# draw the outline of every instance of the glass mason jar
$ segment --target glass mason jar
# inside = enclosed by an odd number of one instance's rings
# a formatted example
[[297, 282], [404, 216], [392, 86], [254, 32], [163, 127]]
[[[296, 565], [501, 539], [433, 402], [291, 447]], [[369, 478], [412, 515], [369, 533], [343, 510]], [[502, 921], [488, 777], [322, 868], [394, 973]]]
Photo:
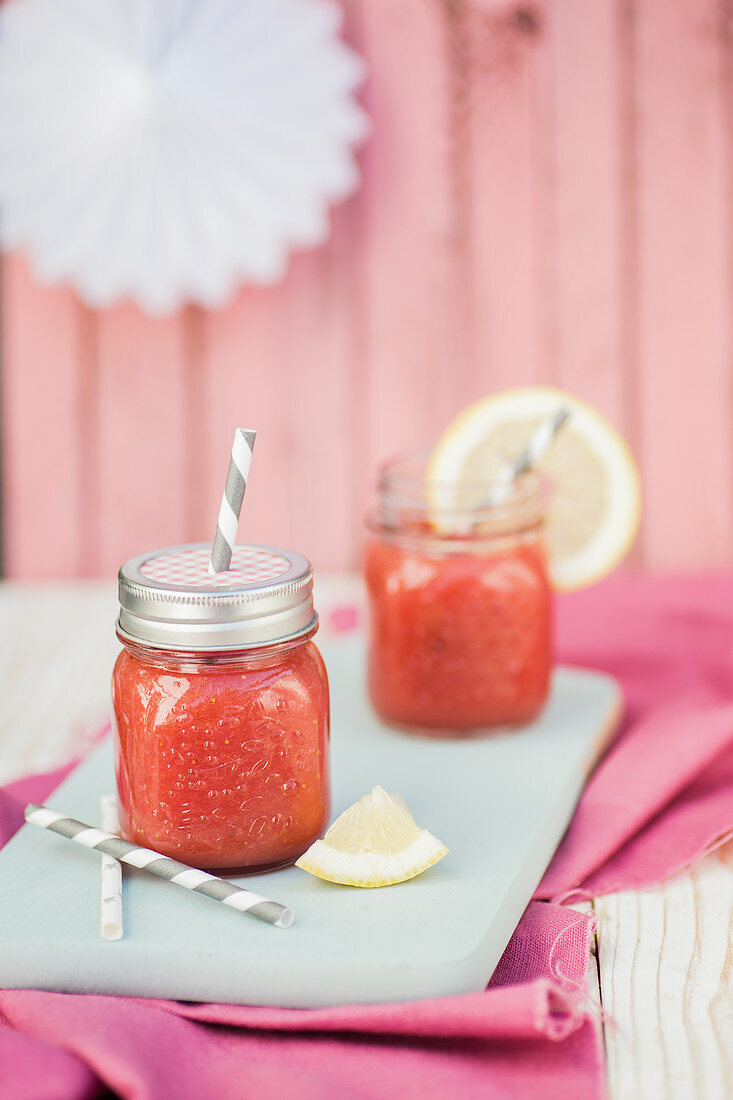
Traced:
[[522, 475], [498, 504], [492, 504], [492, 482], [462, 487], [460, 500], [440, 486], [428, 485], [425, 457], [413, 454], [384, 465], [378, 485], [378, 506], [372, 518], [364, 565], [369, 611], [368, 689], [373, 706], [382, 720], [408, 730], [443, 736], [463, 736], [483, 730], [526, 723], [538, 714], [548, 694], [551, 665], [551, 594], [542, 539], [543, 509], [540, 480], [532, 472]]
[[323, 833], [329, 814], [329, 695], [325, 664], [312, 640], [318, 622], [313, 606], [311, 564], [301, 555], [270, 547], [236, 546], [229, 572], [213, 576], [208, 573], [209, 544], [193, 544], [144, 554], [125, 563], [119, 573], [120, 613], [116, 629], [123, 646], [112, 677], [113, 726], [120, 823], [125, 838], [188, 864], [215, 871], [261, 871], [291, 864]]

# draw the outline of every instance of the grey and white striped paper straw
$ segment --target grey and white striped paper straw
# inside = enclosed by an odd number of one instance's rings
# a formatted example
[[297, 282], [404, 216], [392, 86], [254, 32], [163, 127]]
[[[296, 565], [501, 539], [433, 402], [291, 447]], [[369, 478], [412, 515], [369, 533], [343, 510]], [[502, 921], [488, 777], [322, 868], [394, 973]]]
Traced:
[[241, 510], [251, 463], [257, 431], [238, 428], [235, 432], [225, 487], [222, 499], [211, 556], [209, 570], [213, 574], [229, 570], [238, 529]]
[[515, 460], [507, 465], [499, 474], [489, 494], [486, 505], [493, 506], [503, 503], [507, 498], [516, 479], [529, 470], [534, 469], [549, 448], [558, 432], [572, 414], [567, 406], [560, 406], [555, 413], [538, 424], [532, 433], [525, 447]]
[[83, 846], [111, 855], [116, 859], [194, 892], [202, 894], [234, 909], [248, 914], [279, 927], [289, 927], [293, 921], [293, 913], [291, 909], [255, 893], [240, 888], [227, 881], [164, 856], [152, 850], [140, 847], [113, 835], [47, 808], [28, 803], [25, 810], [25, 821], [59, 834]]

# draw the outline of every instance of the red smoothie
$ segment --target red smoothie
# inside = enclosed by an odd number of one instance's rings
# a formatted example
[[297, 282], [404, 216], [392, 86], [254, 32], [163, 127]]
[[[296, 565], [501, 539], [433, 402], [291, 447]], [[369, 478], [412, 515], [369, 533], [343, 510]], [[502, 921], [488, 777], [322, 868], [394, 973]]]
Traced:
[[430, 482], [429, 454], [415, 452], [395, 459], [382, 466], [364, 565], [369, 611], [368, 689], [373, 706], [382, 720], [408, 730], [434, 736], [459, 737], [525, 723], [537, 716], [548, 694], [552, 661], [551, 644], [552, 597], [543, 542], [544, 487], [538, 476], [526, 471], [509, 485], [485, 479], [458, 485]]
[[222, 659], [208, 666], [190, 658], [126, 649], [120, 654], [113, 673], [113, 702], [117, 731], [116, 763], [122, 832], [134, 842], [199, 867], [260, 869], [293, 862], [321, 833], [327, 822], [329, 801], [327, 764], [328, 718], [328, 690], [324, 666], [316, 647], [308, 642], [274, 656]]
[[446, 732], [523, 723], [534, 717], [547, 699], [551, 661], [551, 598], [542, 546], [536, 542], [514, 544], [494, 554], [455, 553], [433, 558], [394, 542], [373, 539], [367, 548], [365, 566], [371, 625], [368, 676], [370, 698], [382, 719], [401, 726]]

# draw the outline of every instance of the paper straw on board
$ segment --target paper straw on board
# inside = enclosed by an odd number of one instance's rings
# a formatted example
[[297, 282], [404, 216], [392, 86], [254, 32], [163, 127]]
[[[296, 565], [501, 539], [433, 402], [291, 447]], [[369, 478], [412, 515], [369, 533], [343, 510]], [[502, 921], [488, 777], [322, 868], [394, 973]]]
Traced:
[[486, 505], [493, 506], [503, 503], [510, 494], [511, 488], [518, 477], [535, 467], [548, 450], [558, 432], [570, 417], [570, 409], [566, 406], [560, 406], [554, 414], [544, 420], [536, 427], [522, 452], [500, 472], [488, 496]]
[[[103, 854], [101, 862], [101, 888], [100, 933], [105, 940], [113, 941], [121, 939], [123, 935], [122, 884], [122, 868], [120, 862], [111, 855]], [[100, 797], [101, 824], [104, 831], [111, 834], [119, 834], [119, 826], [115, 796], [111, 794]]]
[[238, 529], [241, 510], [251, 463], [257, 431], [237, 428], [235, 432], [228, 471], [213, 544], [209, 568], [210, 573], [214, 574], [229, 570]]
[[117, 859], [191, 891], [202, 894], [229, 907], [279, 927], [289, 927], [293, 921], [293, 913], [291, 909], [255, 893], [240, 888], [227, 881], [164, 856], [155, 851], [137, 846], [111, 834], [44, 807], [28, 804], [25, 810], [25, 821], [54, 832], [88, 848], [111, 855]]

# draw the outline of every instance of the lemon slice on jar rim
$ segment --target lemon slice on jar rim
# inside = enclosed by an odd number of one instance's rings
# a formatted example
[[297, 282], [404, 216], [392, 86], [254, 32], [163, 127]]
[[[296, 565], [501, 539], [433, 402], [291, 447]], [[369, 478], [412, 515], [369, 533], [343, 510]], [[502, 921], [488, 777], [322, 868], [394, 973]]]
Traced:
[[572, 590], [590, 585], [609, 573], [627, 554], [638, 532], [641, 514], [641, 488], [637, 466], [626, 441], [598, 411], [576, 398], [553, 387], [536, 386], [500, 392], [477, 402], [459, 414], [447, 428], [431, 453], [426, 474], [426, 490], [429, 520], [436, 530], [446, 530], [445, 516], [481, 503], [477, 497], [496, 476], [499, 465], [513, 463], [526, 446], [535, 428], [565, 406], [571, 415], [538, 464], [537, 470], [551, 485], [545, 516], [545, 541], [548, 552], [550, 575], [555, 589]]
[[390, 794], [380, 786], [375, 786], [372, 791], [346, 809], [329, 828], [323, 839], [315, 842], [296, 862], [296, 866], [324, 880], [345, 885], [369, 888], [385, 886], [411, 879], [435, 864], [448, 853], [448, 849], [428, 831], [418, 827], [400, 796]]

